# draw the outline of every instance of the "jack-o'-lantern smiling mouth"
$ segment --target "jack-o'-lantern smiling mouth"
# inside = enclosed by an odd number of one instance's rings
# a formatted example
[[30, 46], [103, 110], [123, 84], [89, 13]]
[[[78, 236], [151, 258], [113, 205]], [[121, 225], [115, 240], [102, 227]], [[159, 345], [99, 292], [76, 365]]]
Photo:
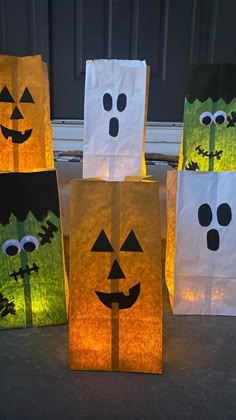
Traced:
[[112, 303], [118, 303], [119, 307], [119, 309], [127, 309], [133, 306], [133, 305], [136, 301], [140, 293], [140, 283], [137, 283], [136, 285], [129, 289], [129, 293], [130, 294], [126, 295], [122, 292], [107, 293], [96, 291], [95, 292], [102, 303], [109, 308], [113, 307], [112, 306]]
[[24, 142], [28, 140], [32, 132], [32, 129], [29, 129], [24, 132], [19, 131], [10, 129], [2, 125], [1, 124], [1, 129], [2, 133], [6, 140], [10, 137], [12, 138], [12, 142], [18, 144], [24, 143]]

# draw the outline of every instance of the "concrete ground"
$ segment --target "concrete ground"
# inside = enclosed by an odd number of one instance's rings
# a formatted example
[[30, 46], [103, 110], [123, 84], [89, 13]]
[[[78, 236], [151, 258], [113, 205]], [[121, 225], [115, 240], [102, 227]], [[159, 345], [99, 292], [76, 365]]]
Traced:
[[[127, 373], [69, 371], [68, 365], [68, 326], [62, 326], [3, 331], [0, 332], [1, 343], [0, 348], [0, 420], [8, 419], [27, 420], [41, 419], [74, 420], [81, 419], [122, 420], [195, 419], [230, 420], [236, 419], [236, 319], [232, 317], [214, 316], [175, 316], [171, 313], [166, 288], [163, 282], [164, 290], [163, 303], [164, 327], [163, 375]], [[81, 164], [57, 162], [63, 204], [69, 192], [69, 181], [71, 177], [81, 177]], [[160, 190], [163, 195], [161, 205], [163, 246], [165, 242], [165, 182], [167, 169], [172, 169], [167, 165], [148, 165], [148, 172], [160, 180]], [[63, 223], [66, 224], [66, 213], [64, 208]]]

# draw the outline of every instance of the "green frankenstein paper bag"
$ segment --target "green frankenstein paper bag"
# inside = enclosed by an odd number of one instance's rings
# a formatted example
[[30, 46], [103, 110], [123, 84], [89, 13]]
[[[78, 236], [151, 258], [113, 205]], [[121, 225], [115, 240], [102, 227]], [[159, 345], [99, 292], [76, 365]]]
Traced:
[[207, 65], [197, 65], [192, 67], [185, 99], [184, 114], [184, 124], [182, 148], [180, 158], [179, 169], [206, 171], [236, 171], [236, 162], [235, 158], [236, 152], [236, 64], [209, 64]]
[[0, 329], [37, 326], [66, 323], [67, 319], [63, 257], [61, 236], [60, 215], [56, 170], [29, 173], [0, 173], [1, 202], [0, 211], [0, 240], [1, 244], [0, 255]]

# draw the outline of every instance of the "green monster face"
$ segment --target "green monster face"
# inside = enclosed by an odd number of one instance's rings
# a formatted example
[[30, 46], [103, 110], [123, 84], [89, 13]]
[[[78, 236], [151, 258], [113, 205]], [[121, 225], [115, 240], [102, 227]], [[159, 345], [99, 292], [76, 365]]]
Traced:
[[193, 71], [185, 101], [184, 114], [183, 157], [183, 161], [181, 169], [189, 170], [212, 171], [236, 171], [236, 162], [235, 158], [236, 152], [236, 85], [235, 81], [236, 69], [235, 65], [220, 64], [214, 65], [196, 66]]
[[35, 173], [13, 173], [0, 175], [0, 187], [4, 195], [4, 203], [0, 217], [0, 329], [57, 324], [65, 323], [67, 320], [64, 283], [64, 275], [58, 195], [56, 175], [55, 170]]

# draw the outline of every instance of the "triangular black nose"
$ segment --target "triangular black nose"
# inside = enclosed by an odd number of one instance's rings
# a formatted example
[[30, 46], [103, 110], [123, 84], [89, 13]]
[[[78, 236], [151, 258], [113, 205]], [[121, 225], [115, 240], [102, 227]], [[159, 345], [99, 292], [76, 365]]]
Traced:
[[16, 105], [11, 115], [10, 119], [22, 119], [24, 118], [20, 111], [19, 110], [17, 106]]
[[108, 277], [108, 279], [118, 279], [125, 278], [125, 276], [117, 260], [114, 260], [114, 261], [109, 274]]

